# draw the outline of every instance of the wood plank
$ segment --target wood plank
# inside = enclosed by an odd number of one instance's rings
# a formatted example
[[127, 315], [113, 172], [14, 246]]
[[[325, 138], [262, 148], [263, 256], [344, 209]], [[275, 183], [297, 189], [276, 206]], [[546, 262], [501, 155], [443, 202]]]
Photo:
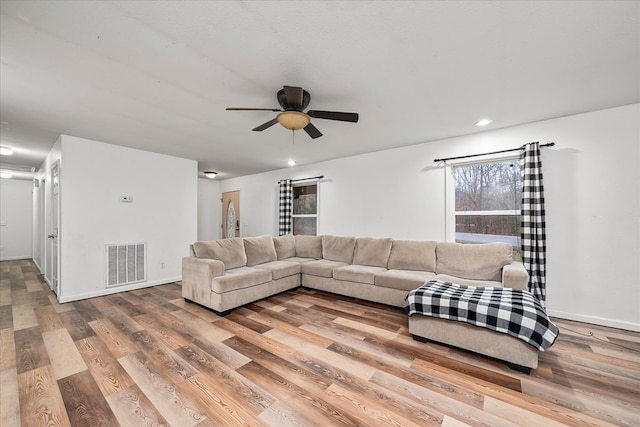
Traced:
[[237, 371], [250, 380], [263, 387], [269, 387], [269, 391], [276, 396], [289, 407], [299, 412], [305, 413], [319, 425], [359, 426], [359, 422], [357, 417], [339, 409], [313, 394], [292, 383], [287, 379], [282, 377], [254, 362], [250, 362]]
[[335, 365], [340, 366], [360, 378], [367, 380], [374, 374], [375, 369], [370, 367], [363, 363], [352, 360], [342, 355], [299, 339], [277, 330], [271, 330], [264, 335], [290, 347], [295, 349], [299, 352], [326, 360]]
[[65, 427], [71, 425], [63, 400], [61, 393], [50, 366], [45, 366], [18, 374], [18, 386], [20, 406], [20, 418], [23, 426], [56, 426]]
[[133, 319], [116, 307], [114, 306], [107, 310], [104, 310], [103, 313], [120, 332], [129, 337], [131, 337], [134, 333], [145, 329]]
[[78, 313], [82, 316], [84, 320], [88, 323], [102, 318], [103, 316], [102, 312], [96, 308], [97, 307], [91, 303], [96, 299], [95, 298], [88, 300], [73, 301], [73, 305]]
[[95, 333], [88, 324], [82, 315], [75, 310], [59, 313], [60, 319], [74, 341], [93, 336], [95, 336]]
[[75, 309], [71, 302], [68, 303], [60, 304], [57, 300], [55, 295], [51, 293], [48, 296], [49, 302], [50, 300], [50, 305], [54, 308], [57, 313], [61, 313], [63, 312], [76, 310]]
[[232, 346], [229, 346], [227, 342], [223, 343], [217, 340], [210, 340], [205, 337], [200, 337], [193, 342], [200, 348], [221, 362], [233, 369], [237, 369], [252, 360], [244, 354], [235, 350]]
[[197, 406], [192, 399], [187, 396], [163, 374], [163, 369], [152, 363], [141, 351], [120, 358], [119, 362], [147, 397], [160, 412], [170, 425], [181, 426], [194, 426], [203, 420], [207, 416]]
[[71, 425], [76, 426], [112, 426], [117, 425], [117, 420], [111, 409], [88, 370], [83, 371], [58, 380], [58, 384]]
[[14, 336], [16, 356], [16, 366], [18, 374], [42, 367], [50, 364], [49, 357], [45, 347], [42, 335], [37, 327], [18, 330], [14, 331]]
[[325, 377], [307, 369], [304, 369], [304, 365], [290, 362], [289, 360], [283, 359], [264, 349], [260, 348], [239, 337], [234, 337], [224, 342], [225, 345], [237, 350], [238, 353], [248, 356], [245, 364], [253, 361], [281, 376], [289, 379], [298, 386], [306, 390], [312, 390], [319, 394], [323, 393], [331, 384]]
[[[229, 401], [233, 402], [237, 406], [242, 407], [249, 411], [254, 415], [258, 415], [267, 407], [273, 403], [275, 399], [267, 392], [258, 387], [252, 382], [244, 378], [233, 369], [230, 368], [194, 344], [178, 349], [180, 355], [181, 355], [199, 370], [200, 382], [206, 382], [207, 378], [216, 382], [216, 390], [224, 393]], [[220, 397], [220, 400], [226, 400]]]
[[161, 340], [157, 339], [146, 330], [134, 333], [134, 341], [138, 347], [142, 350], [147, 357], [158, 366], [163, 366], [163, 374], [173, 381], [181, 383], [184, 379], [196, 374], [197, 371], [187, 362], [170, 349], [163, 344]]
[[63, 328], [64, 326], [58, 315], [58, 314], [53, 306], [49, 304], [49, 305], [38, 307], [34, 309], [41, 331], [44, 332], [52, 331], [54, 330]]
[[377, 401], [365, 398], [360, 394], [349, 390], [337, 384], [332, 384], [326, 391], [327, 401], [336, 407], [348, 413], [353, 413], [364, 425], [387, 426], [420, 427], [425, 426], [441, 426], [443, 418], [430, 420], [433, 422], [425, 423], [422, 420], [418, 423], [390, 410], [385, 406], [379, 405]]
[[138, 351], [135, 344], [132, 341], [130, 337], [126, 335], [111, 322], [107, 317], [88, 323], [92, 329], [104, 344], [107, 350], [116, 359]]
[[90, 372], [101, 392], [106, 397], [124, 390], [135, 385], [135, 383], [109, 351], [106, 346], [100, 338], [96, 336], [76, 341], [75, 344]]
[[265, 425], [256, 416], [239, 404], [226, 393], [220, 392], [219, 383], [209, 376], [201, 374], [197, 374], [187, 379], [185, 385], [190, 392], [190, 396], [196, 400], [204, 410], [208, 418], [216, 425], [224, 426], [233, 425]]
[[12, 328], [0, 329], [0, 371], [16, 368], [16, 353], [14, 335]]
[[145, 395], [136, 385], [132, 385], [131, 387], [109, 395], [105, 398], [121, 426], [142, 427], [155, 426], [168, 426], [169, 424], [162, 415], [148, 399]]
[[[13, 328], [13, 310], [11, 304], [5, 305], [0, 306], [0, 329]], [[10, 303], [10, 297], [9, 300]]]
[[415, 403], [399, 394], [378, 385], [370, 380], [363, 380], [338, 366], [331, 364], [319, 359], [298, 353], [287, 359], [305, 370], [308, 370], [324, 378], [324, 382], [330, 384], [338, 384], [351, 390], [369, 400], [384, 402], [384, 405], [391, 411], [402, 414], [412, 419], [428, 425], [439, 422], [442, 418], [442, 414], [435, 412], [431, 412], [428, 407], [424, 407]]
[[0, 426], [18, 426], [21, 424], [20, 413], [19, 390], [16, 370], [14, 366], [13, 368], [2, 369], [0, 372], [0, 382], [1, 386], [0, 401]]
[[289, 427], [312, 426], [318, 425], [305, 416], [305, 414], [294, 410], [284, 405], [283, 403], [277, 401], [267, 408], [259, 415], [259, 419], [263, 420], [268, 426]]
[[52, 366], [55, 377], [57, 380], [77, 373], [87, 369], [83, 359], [66, 329], [58, 329], [42, 333], [43, 340]]
[[38, 326], [38, 320], [36, 316], [33, 308], [28, 304], [24, 304], [20, 305], [12, 305], [12, 315], [13, 329], [16, 331], [22, 329], [32, 328], [33, 327]]

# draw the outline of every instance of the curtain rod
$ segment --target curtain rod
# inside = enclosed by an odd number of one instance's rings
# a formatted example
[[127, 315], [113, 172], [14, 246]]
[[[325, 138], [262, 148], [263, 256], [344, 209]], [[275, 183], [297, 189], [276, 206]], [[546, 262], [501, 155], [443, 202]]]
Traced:
[[[325, 177], [321, 175], [321, 176], [312, 177], [299, 179], [291, 180], [291, 182], [305, 181], [308, 180], [318, 179], [322, 179]], [[285, 180], [281, 180], [277, 182], [279, 183], [278, 184], [283, 181]]]
[[[434, 159], [435, 164], [436, 163], [444, 161], [461, 159], [475, 157], [487, 155], [504, 153], [521, 150], [524, 146], [516, 148], [503, 150], [490, 152], [486, 153], [476, 154], [462, 156], [452, 157], [446, 158]], [[555, 144], [555, 142], [551, 142], [546, 144], [541, 144], [540, 147], [553, 147]]]

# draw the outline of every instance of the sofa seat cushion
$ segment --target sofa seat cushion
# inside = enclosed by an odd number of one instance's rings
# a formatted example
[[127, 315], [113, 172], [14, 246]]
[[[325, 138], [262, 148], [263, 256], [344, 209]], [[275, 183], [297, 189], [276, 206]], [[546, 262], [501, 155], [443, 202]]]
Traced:
[[414, 290], [430, 280], [432, 280], [436, 277], [435, 273], [426, 271], [404, 270], [391, 269], [375, 277], [375, 285], [377, 286], [409, 291]]
[[322, 259], [323, 260], [317, 260], [301, 263], [301, 272], [304, 274], [328, 278], [332, 278], [333, 269], [349, 265], [347, 263], [335, 261], [326, 260]]
[[272, 236], [268, 235], [256, 237], [246, 237], [243, 239], [247, 260], [247, 266], [251, 267], [260, 264], [275, 261], [277, 260], [277, 255]]
[[391, 250], [393, 240], [390, 238], [357, 238], [353, 262], [354, 265], [363, 265], [387, 268], [387, 265]]
[[253, 268], [259, 269], [263, 269], [271, 271], [273, 280], [277, 280], [279, 279], [301, 273], [301, 264], [297, 262], [287, 261], [274, 261], [266, 263], [257, 265]]
[[337, 268], [333, 270], [333, 278], [338, 280], [355, 282], [374, 285], [375, 280], [375, 276], [383, 273], [387, 271], [387, 269], [383, 267], [379, 267], [362, 265], [357, 265], [349, 265]]
[[231, 238], [211, 241], [196, 241], [193, 245], [195, 256], [199, 258], [203, 258], [216, 259], [224, 263], [227, 270], [245, 266], [247, 262], [247, 258], [245, 253], [244, 242], [242, 238]]
[[509, 243], [502, 243], [466, 244], [449, 242], [438, 242], [436, 251], [437, 255], [436, 273], [457, 277], [476, 280], [484, 280], [501, 281], [502, 277], [502, 268], [506, 265], [511, 264], [513, 248]]
[[503, 287], [502, 281], [484, 280], [468, 279], [442, 274], [437, 274], [434, 280], [453, 283], [461, 285], [480, 287]]
[[317, 260], [314, 258], [310, 258], [294, 256], [289, 258], [283, 259], [283, 261], [295, 262], [299, 263], [303, 263]]
[[230, 270], [226, 270], [224, 275], [222, 276], [215, 277], [212, 283], [212, 291], [219, 294], [235, 290], [247, 288], [269, 282], [272, 280], [272, 274], [269, 270], [246, 267], [240, 267]]

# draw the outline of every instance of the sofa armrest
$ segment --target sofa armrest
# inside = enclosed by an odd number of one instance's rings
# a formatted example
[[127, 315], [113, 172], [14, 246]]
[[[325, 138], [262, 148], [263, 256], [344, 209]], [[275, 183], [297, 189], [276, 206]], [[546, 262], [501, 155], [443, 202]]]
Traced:
[[528, 290], [528, 274], [522, 262], [517, 261], [513, 261], [512, 263], [507, 265], [503, 267], [502, 274], [502, 281], [503, 287], [507, 288], [511, 288], [524, 290]]
[[193, 257], [184, 257], [182, 260], [182, 293], [183, 297], [201, 304], [209, 305], [212, 281], [216, 277], [224, 275], [225, 271], [225, 265], [222, 261], [210, 259]]

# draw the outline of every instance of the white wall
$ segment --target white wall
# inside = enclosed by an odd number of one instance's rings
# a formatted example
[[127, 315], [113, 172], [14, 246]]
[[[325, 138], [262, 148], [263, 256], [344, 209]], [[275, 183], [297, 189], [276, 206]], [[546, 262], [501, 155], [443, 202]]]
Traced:
[[547, 305], [550, 315], [640, 331], [640, 104], [626, 106], [470, 135], [221, 181], [220, 192], [240, 190], [243, 236], [277, 235], [278, 179], [325, 175], [320, 185], [319, 234], [325, 234], [441, 240], [445, 240], [444, 167], [434, 164], [433, 159], [512, 148], [532, 141], [555, 142], [556, 146], [542, 151], [546, 195], [548, 260], [547, 267]]
[[207, 240], [215, 240], [220, 238], [220, 218], [221, 206], [220, 197], [221, 197], [219, 181], [212, 180], [207, 178], [198, 178], [198, 240], [204, 241]]
[[[179, 280], [181, 276], [181, 258], [188, 255], [188, 247], [197, 237], [197, 163], [193, 161], [99, 142], [70, 136], [62, 135], [60, 139], [60, 175], [61, 219], [60, 242], [61, 248], [60, 275], [61, 291], [57, 298], [62, 302]], [[107, 289], [105, 283], [105, 244], [147, 242], [147, 282], [140, 284]], [[48, 169], [59, 153], [54, 150], [44, 163]], [[123, 195], [133, 196], [133, 203], [124, 203], [119, 199]]]
[[31, 258], [32, 250], [32, 189], [33, 185], [32, 181], [19, 180], [13, 179], [0, 179], [0, 260], [26, 259]]

